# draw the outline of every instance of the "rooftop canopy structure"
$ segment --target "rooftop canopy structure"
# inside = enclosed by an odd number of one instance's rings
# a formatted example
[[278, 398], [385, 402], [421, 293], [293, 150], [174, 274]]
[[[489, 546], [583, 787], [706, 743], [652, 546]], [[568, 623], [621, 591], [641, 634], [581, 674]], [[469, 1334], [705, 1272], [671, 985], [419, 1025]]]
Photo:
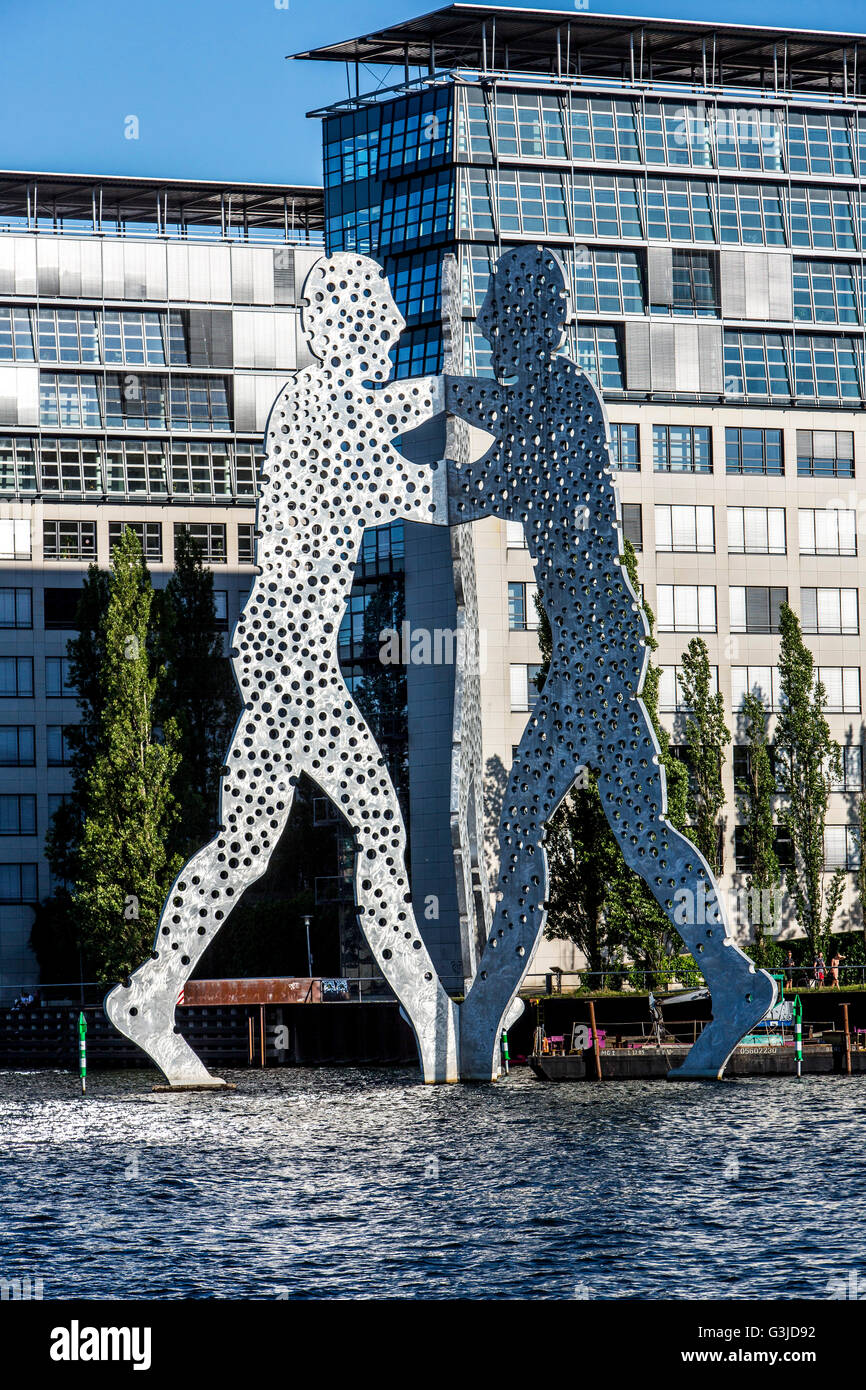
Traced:
[[368, 34], [295, 54], [291, 58], [404, 68], [406, 82], [412, 67], [432, 71], [459, 68], [486, 71], [517, 71], [553, 77], [580, 77], [621, 81], [755, 88], [777, 92], [814, 92], [850, 98], [865, 92], [866, 36], [695, 21], [600, 15], [585, 12], [524, 9], [458, 3]]
[[323, 224], [323, 193], [319, 187], [90, 175], [4, 171], [0, 173], [0, 229], [126, 235], [207, 236], [228, 239], [306, 241], [321, 240]]

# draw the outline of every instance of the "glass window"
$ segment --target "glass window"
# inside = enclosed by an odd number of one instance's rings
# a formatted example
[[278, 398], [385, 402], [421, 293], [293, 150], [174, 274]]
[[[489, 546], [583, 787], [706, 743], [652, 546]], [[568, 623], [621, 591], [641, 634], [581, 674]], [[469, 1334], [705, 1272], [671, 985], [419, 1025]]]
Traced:
[[38, 872], [36, 863], [20, 864], [0, 864], [0, 901], [7, 904], [22, 903], [34, 903], [38, 901]]
[[15, 835], [36, 835], [36, 796], [29, 794], [1, 794], [0, 799], [0, 836]]
[[826, 702], [825, 709], [831, 713], [859, 713], [861, 708], [860, 685], [860, 667], [840, 667], [820, 666], [815, 668], [815, 681], [821, 683], [824, 687]]
[[27, 588], [2, 587], [0, 591], [0, 629], [32, 629], [32, 590]]
[[624, 384], [620, 346], [617, 328], [613, 325], [578, 323], [574, 332], [573, 358], [601, 390], [623, 391]]
[[727, 507], [728, 533], [728, 548], [730, 553], [761, 554], [786, 554], [786, 521], [784, 508], [750, 507]]
[[829, 506], [822, 509], [799, 508], [799, 548], [801, 554], [853, 556], [857, 554], [856, 522], [857, 514], [855, 510]]
[[856, 588], [808, 587], [801, 589], [801, 625], [804, 633], [853, 635], [859, 633], [858, 592]]
[[797, 471], [799, 476], [834, 477], [854, 477], [854, 432], [821, 430], [815, 431], [797, 430]]
[[715, 553], [714, 533], [714, 508], [710, 505], [678, 505], [656, 504], [654, 509], [655, 515], [655, 545], [657, 551], [704, 553]]
[[29, 656], [25, 657], [13, 656], [0, 656], [0, 697], [32, 698], [34, 693], [33, 680], [33, 658]]
[[46, 730], [47, 766], [69, 766], [72, 761], [72, 745], [69, 739], [69, 726], [55, 726], [47, 725]]
[[162, 525], [158, 522], [144, 522], [130, 521], [128, 522], [109, 522], [109, 554], [113, 555], [115, 549], [119, 543], [125, 530], [130, 529], [137, 535], [145, 561], [161, 563], [163, 557], [162, 548]]
[[731, 672], [732, 682], [733, 710], [737, 711], [741, 708], [746, 692], [754, 695], [761, 700], [768, 711], [777, 712], [779, 708], [779, 696], [780, 692], [778, 668], [767, 666], [752, 666], [740, 667], [734, 666]]
[[36, 455], [35, 440], [31, 437], [17, 436], [0, 437], [0, 495], [28, 495], [36, 492]]
[[79, 560], [94, 561], [96, 557], [96, 522], [58, 521], [43, 521], [43, 555], [46, 560]]
[[31, 311], [26, 307], [0, 306], [0, 361], [15, 361], [32, 362], [35, 358], [33, 338], [31, 326]]
[[72, 677], [72, 660], [67, 656], [45, 657], [45, 695], [50, 698], [73, 697], [77, 695], [77, 690]]
[[781, 605], [788, 602], [788, 592], [786, 587], [768, 586], [731, 586], [729, 593], [730, 615], [730, 631], [763, 634], [778, 633]]
[[726, 473], [733, 474], [783, 475], [782, 430], [726, 427]]
[[790, 339], [785, 335], [770, 333], [724, 332], [724, 393], [729, 396], [791, 397], [791, 376], [789, 364]]
[[639, 428], [637, 424], [623, 424], [612, 422], [610, 426], [610, 455], [613, 466], [620, 471], [639, 471], [640, 465]]
[[177, 544], [178, 533], [185, 528], [201, 548], [203, 562], [210, 565], [227, 563], [226, 546], [226, 526], [221, 523], [189, 523], [187, 524], [174, 524], [175, 544]]
[[30, 522], [28, 518], [0, 518], [0, 559], [21, 561], [31, 559], [31, 549]]
[[33, 726], [4, 725], [0, 727], [0, 766], [35, 766], [35, 731]]
[[44, 437], [41, 446], [41, 470], [43, 492], [70, 495], [86, 493], [104, 493], [99, 443], [96, 439], [63, 438]]
[[657, 588], [658, 626], [660, 632], [713, 632], [717, 631], [716, 616], [716, 591], [713, 585], [669, 585], [659, 584]]
[[712, 472], [711, 437], [710, 427], [702, 426], [653, 426], [653, 440], [654, 472], [683, 472], [708, 474]]
[[821, 323], [859, 323], [858, 302], [863, 308], [864, 280], [861, 268], [852, 263], [827, 261], [794, 260], [793, 268], [794, 320]]

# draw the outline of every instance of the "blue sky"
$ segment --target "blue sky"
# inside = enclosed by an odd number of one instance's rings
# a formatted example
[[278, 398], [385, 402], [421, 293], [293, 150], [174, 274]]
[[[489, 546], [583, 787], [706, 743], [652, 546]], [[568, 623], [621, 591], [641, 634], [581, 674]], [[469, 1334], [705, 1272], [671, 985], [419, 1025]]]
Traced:
[[[285, 63], [285, 54], [362, 33], [437, 8], [424, 0], [161, 0], [0, 0], [0, 23], [4, 52], [0, 107], [4, 169], [309, 183], [320, 181], [320, 126], [304, 117], [307, 110], [346, 95], [345, 69], [340, 65]], [[589, 0], [593, 12], [707, 19], [855, 32], [866, 29], [862, 0], [831, 0], [820, 6], [795, 0], [649, 0], [643, 5], [623, 0]], [[124, 138], [125, 120], [132, 115], [138, 117], [139, 139]], [[538, 1], [540, 8], [567, 9], [570, 0]]]

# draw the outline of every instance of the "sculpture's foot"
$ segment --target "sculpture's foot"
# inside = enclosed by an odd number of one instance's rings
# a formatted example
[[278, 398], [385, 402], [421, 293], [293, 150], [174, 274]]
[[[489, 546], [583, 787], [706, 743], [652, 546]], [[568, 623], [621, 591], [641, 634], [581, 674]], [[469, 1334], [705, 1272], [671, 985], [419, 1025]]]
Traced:
[[459, 1005], [442, 992], [442, 997], [438, 1000], [434, 1019], [429, 1022], [425, 1021], [413, 1022], [406, 1010], [401, 1006], [401, 1014], [413, 1028], [418, 1046], [423, 1080], [425, 1084], [449, 1084], [459, 1082]]
[[104, 1002], [106, 1015], [117, 1030], [146, 1052], [163, 1072], [172, 1087], [223, 1088], [226, 1083], [210, 1074], [201, 1060], [176, 1028], [174, 1023], [175, 995], [166, 1000], [164, 981], [151, 991], [148, 987], [148, 962], [132, 976], [128, 986], [118, 985], [109, 993]]
[[469, 1015], [461, 1020], [460, 1078], [463, 1082], [488, 1084], [499, 1079], [502, 1072], [500, 1044], [500, 1028], [483, 1017]]
[[773, 981], [764, 971], [754, 971], [744, 956], [743, 993], [721, 1000], [718, 1013], [704, 1029], [681, 1065], [668, 1074], [668, 1080], [718, 1080], [722, 1078], [726, 1063], [742, 1037], [761, 1021], [776, 1000], [776, 989]]

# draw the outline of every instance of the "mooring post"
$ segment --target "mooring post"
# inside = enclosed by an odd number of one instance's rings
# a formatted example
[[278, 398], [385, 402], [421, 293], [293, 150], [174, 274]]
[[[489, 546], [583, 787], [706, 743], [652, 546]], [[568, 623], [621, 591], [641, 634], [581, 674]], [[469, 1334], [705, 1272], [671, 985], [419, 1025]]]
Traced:
[[794, 1023], [795, 1041], [795, 1053], [798, 1077], [802, 1076], [802, 1002], [799, 995], [796, 995], [792, 1005], [792, 1015]]
[[845, 1071], [848, 1076], [852, 1074], [851, 1042], [848, 1007], [847, 1002], [841, 1005], [843, 1016], [843, 1021], [845, 1041]]
[[86, 1094], [86, 1020], [83, 1010], [79, 1015], [78, 1027], [79, 1037], [79, 1059], [81, 1090], [82, 1094]]
[[602, 1080], [602, 1072], [599, 1041], [595, 1017], [594, 1002], [590, 999], [589, 1004], [590, 1023], [592, 1034], [595, 1065], [596, 1079]]

